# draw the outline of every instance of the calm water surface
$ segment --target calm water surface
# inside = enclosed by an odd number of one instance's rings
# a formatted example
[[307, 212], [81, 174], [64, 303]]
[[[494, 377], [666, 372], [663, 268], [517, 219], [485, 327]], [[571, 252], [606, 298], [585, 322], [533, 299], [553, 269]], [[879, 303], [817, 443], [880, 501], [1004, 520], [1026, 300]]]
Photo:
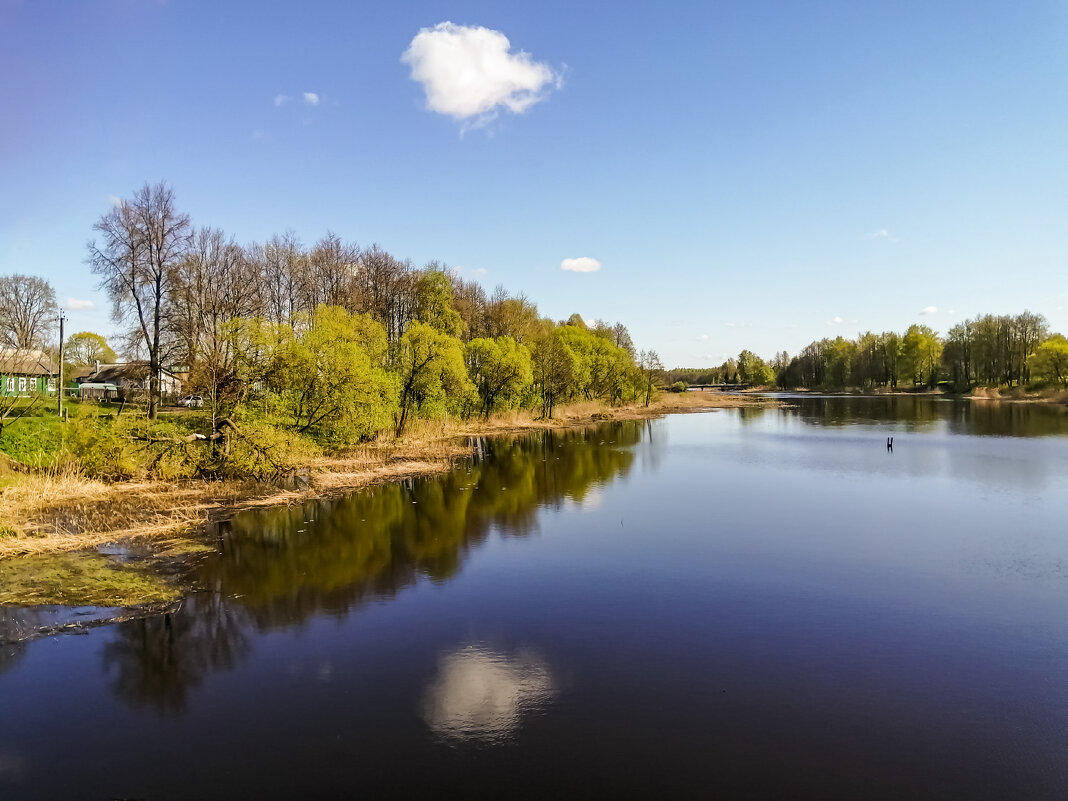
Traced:
[[1068, 421], [1060, 409], [911, 399], [806, 399], [784, 409], [726, 411], [486, 442], [481, 455], [449, 475], [378, 487], [342, 500], [239, 516], [220, 532], [220, 552], [198, 566], [199, 587], [176, 614], [0, 648], [0, 799], [585, 798], [878, 799], [1065, 799], [1068, 793]]

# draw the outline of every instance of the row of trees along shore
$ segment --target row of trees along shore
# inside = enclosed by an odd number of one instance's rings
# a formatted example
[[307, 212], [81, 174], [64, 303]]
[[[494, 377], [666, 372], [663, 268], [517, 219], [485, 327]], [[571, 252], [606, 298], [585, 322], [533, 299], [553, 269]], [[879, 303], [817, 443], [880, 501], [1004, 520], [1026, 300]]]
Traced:
[[[169, 465], [177, 473], [276, 472], [310, 448], [340, 448], [389, 431], [399, 436], [414, 418], [467, 417], [523, 407], [550, 418], [557, 403], [597, 399], [612, 404], [648, 399], [659, 360], [654, 352], [637, 354], [625, 325], [600, 322], [588, 324], [577, 314], [558, 322], [542, 317], [533, 301], [498, 288], [491, 294], [433, 261], [420, 269], [374, 245], [363, 249], [330, 233], [308, 248], [292, 232], [244, 247], [217, 228], [197, 227], [177, 206], [172, 188], [164, 184], [146, 185], [102, 214], [87, 247], [87, 263], [111, 299], [113, 316], [124, 332], [123, 353], [149, 362], [148, 420], [123, 435], [155, 453], [153, 466]], [[176, 430], [177, 420], [198, 419], [194, 414], [156, 421], [160, 399], [160, 370], [180, 365], [190, 374], [184, 391], [205, 395], [204, 431]], [[107, 459], [83, 454], [81, 465], [107, 465]], [[107, 432], [96, 430], [86, 437], [100, 446]], [[122, 426], [94, 415], [92, 426]], [[104, 453], [124, 447], [111, 437]], [[245, 467], [235, 467], [240, 449]]]
[[810, 343], [794, 357], [782, 350], [768, 362], [747, 349], [713, 369], [676, 369], [668, 372], [667, 381], [694, 384], [736, 383], [760, 386], [775, 385], [783, 389], [911, 388], [943, 386], [955, 392], [967, 392], [976, 387], [1014, 387], [1023, 386], [1068, 388], [1068, 340], [1060, 333], [1051, 333], [1044, 316], [1025, 311], [1016, 315], [983, 315], [954, 324], [943, 337], [925, 325], [911, 325], [903, 334], [866, 332], [853, 339], [826, 338]]

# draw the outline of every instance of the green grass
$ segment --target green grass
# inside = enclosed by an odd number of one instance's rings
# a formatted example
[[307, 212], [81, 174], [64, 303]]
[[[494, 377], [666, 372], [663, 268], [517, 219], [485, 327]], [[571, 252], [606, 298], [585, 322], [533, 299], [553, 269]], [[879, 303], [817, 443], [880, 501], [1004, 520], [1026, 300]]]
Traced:
[[172, 601], [181, 596], [178, 588], [145, 568], [120, 564], [115, 560], [95, 552], [78, 552], [29, 556], [0, 561], [0, 605], [54, 605], [132, 606]]
[[0, 435], [0, 451], [21, 463], [35, 467], [47, 467], [54, 464], [62, 448], [62, 423], [55, 415], [26, 417], [14, 422], [8, 422]]

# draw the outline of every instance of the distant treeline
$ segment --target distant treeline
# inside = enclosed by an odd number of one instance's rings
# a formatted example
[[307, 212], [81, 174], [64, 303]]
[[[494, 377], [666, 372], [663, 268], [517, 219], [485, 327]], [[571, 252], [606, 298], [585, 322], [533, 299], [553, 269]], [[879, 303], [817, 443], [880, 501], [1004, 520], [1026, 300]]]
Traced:
[[783, 350], [767, 361], [746, 350], [715, 368], [676, 369], [666, 372], [666, 383], [776, 385], [781, 388], [839, 389], [849, 387], [865, 388], [932, 387], [942, 385], [961, 393], [978, 386], [1046, 385], [1068, 387], [1068, 340], [1061, 334], [1051, 334], [1044, 316], [1025, 311], [1016, 315], [985, 315], [953, 325], [944, 337], [925, 325], [912, 325], [904, 332], [865, 333], [855, 338], [825, 338], [811, 343], [794, 357]]

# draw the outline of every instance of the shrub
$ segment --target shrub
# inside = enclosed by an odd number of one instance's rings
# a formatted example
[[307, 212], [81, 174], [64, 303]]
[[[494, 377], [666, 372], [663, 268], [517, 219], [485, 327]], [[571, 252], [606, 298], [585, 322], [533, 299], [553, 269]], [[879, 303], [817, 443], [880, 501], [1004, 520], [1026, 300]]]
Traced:
[[138, 472], [138, 465], [131, 452], [131, 443], [127, 436], [126, 425], [111, 417], [99, 417], [91, 405], [81, 406], [63, 429], [64, 460], [72, 462], [77, 469], [88, 477], [111, 479], [129, 478]]
[[231, 438], [229, 454], [221, 455], [215, 467], [218, 474], [230, 477], [267, 478], [307, 465], [322, 452], [309, 438], [291, 431], [275, 427], [260, 421], [243, 421], [240, 425], [239, 432]]
[[63, 446], [63, 434], [61, 424], [58, 417], [47, 416], [43, 417], [27, 417], [5, 426], [0, 437], [0, 450], [16, 461], [26, 465], [40, 468], [53, 466], [61, 457]]

